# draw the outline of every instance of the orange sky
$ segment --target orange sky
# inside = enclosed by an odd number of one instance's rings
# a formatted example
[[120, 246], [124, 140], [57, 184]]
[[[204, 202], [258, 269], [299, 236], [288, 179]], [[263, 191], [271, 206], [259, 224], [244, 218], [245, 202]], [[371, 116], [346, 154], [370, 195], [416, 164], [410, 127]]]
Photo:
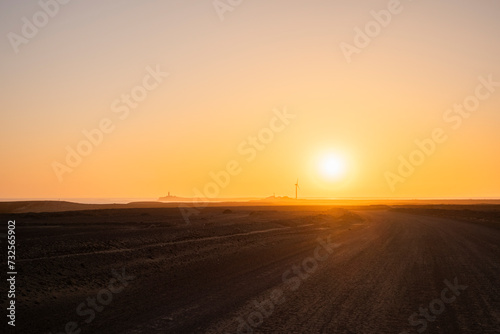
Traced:
[[[294, 196], [294, 184], [299, 177], [300, 197], [500, 197], [500, 83], [500, 20], [500, 4], [496, 1], [400, 1], [372, 1], [354, 4], [350, 1], [246, 1], [226, 11], [214, 8], [212, 1], [187, 2], [95, 1], [73, 1], [59, 7], [33, 37], [26, 37], [25, 16], [30, 23], [42, 9], [36, 1], [4, 2], [0, 5], [0, 29], [5, 37], [0, 45], [1, 148], [0, 198], [157, 197], [167, 192], [186, 197], [209, 193], [221, 197], [285, 195]], [[426, 146], [431, 154], [416, 153], [418, 142], [430, 138], [437, 128], [442, 142]], [[78, 150], [89, 154], [70, 167], [67, 161], [67, 148]], [[96, 135], [89, 149], [83, 132], [101, 127], [109, 132]], [[347, 43], [358, 51], [347, 56], [343, 51]], [[333, 159], [343, 170], [328, 172]], [[470, 111], [453, 108], [468, 102]], [[373, 36], [357, 36], [357, 30], [368, 31]], [[141, 99], [127, 101], [127, 94]]]

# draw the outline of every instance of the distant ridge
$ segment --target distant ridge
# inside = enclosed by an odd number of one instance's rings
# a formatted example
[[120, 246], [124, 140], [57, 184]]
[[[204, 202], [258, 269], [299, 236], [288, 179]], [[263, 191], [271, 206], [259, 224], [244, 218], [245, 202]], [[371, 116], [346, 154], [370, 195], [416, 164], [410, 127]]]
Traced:
[[64, 201], [16, 201], [0, 202], [0, 214], [32, 213], [77, 211], [90, 210], [115, 209], [137, 209], [160, 208], [176, 208], [181, 204], [196, 206], [225, 207], [271, 206], [290, 205], [312, 206], [319, 205], [342, 206], [375, 206], [379, 205], [398, 206], [412, 206], [435, 205], [441, 205], [445, 207], [449, 205], [500, 205], [500, 200], [391, 200], [355, 200], [351, 199], [347, 200], [339, 199], [337, 200], [293, 199], [285, 197], [280, 198], [278, 197], [273, 199], [267, 198], [256, 200], [230, 199], [226, 200], [222, 199], [213, 200], [207, 204], [199, 203], [195, 202], [186, 204], [185, 202], [132, 202], [125, 204], [87, 204]]
[[243, 202], [253, 200], [256, 198], [206, 198], [208, 197], [202, 198], [194, 198], [180, 197], [173, 195], [172, 196], [169, 191], [169, 193], [165, 196], [157, 198], [159, 202], [191, 202], [195, 203], [210, 202]]

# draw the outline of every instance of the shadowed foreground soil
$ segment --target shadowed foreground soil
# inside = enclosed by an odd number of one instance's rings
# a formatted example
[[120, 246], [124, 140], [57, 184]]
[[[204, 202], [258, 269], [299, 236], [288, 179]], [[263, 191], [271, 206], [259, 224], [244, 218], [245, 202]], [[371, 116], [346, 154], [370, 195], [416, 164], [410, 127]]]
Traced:
[[471, 207], [462, 220], [459, 210], [434, 210], [415, 207], [390, 210], [331, 209], [325, 206], [307, 207], [267, 207], [207, 208], [191, 218], [190, 225], [185, 223], [177, 208], [92, 210], [69, 212], [2, 214], [2, 220], [16, 219], [18, 282], [16, 332], [21, 333], [141, 333], [372, 333], [415, 333], [419, 330], [428, 333], [500, 333], [500, 215], [497, 206], [487, 212]]

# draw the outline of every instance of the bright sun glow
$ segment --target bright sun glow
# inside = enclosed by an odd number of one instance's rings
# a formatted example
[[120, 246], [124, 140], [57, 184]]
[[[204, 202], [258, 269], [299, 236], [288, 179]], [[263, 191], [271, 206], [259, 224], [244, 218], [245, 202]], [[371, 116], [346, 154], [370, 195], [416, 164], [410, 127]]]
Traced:
[[330, 180], [336, 180], [340, 179], [345, 176], [346, 172], [346, 165], [345, 161], [340, 155], [330, 154], [325, 156], [320, 160], [319, 167], [322, 176]]

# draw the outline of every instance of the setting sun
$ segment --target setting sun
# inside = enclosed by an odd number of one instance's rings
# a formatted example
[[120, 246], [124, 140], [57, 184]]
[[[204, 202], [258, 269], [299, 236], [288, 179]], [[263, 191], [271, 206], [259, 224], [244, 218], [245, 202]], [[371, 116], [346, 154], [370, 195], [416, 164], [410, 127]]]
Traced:
[[322, 157], [319, 163], [319, 169], [322, 176], [323, 177], [329, 180], [336, 180], [340, 179], [344, 177], [346, 173], [346, 163], [344, 158], [337, 154], [333, 154], [331, 153]]

